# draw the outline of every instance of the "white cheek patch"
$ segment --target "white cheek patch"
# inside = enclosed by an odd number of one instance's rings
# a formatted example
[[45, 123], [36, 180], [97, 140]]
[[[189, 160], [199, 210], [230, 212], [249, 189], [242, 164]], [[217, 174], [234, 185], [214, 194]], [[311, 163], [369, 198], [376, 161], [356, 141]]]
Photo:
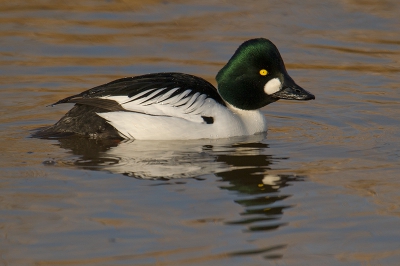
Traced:
[[269, 95], [270, 95], [281, 90], [282, 86], [282, 85], [279, 79], [278, 78], [274, 78], [267, 82], [264, 87], [264, 92]]

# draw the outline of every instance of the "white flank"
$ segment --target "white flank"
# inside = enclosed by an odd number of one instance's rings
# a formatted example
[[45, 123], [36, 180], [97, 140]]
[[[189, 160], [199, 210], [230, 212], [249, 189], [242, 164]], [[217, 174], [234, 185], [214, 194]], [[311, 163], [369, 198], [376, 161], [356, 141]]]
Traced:
[[[265, 116], [259, 110], [251, 111], [241, 110], [228, 105], [228, 108], [219, 104], [214, 100], [198, 92], [188, 97], [186, 97], [191, 91], [187, 90], [176, 96], [168, 98], [178, 89], [166, 90], [164, 94], [160, 93], [165, 89], [157, 89], [151, 95], [141, 98], [134, 96], [130, 98], [125, 96], [110, 96], [101, 98], [113, 100], [121, 104], [128, 112], [123, 111], [102, 113], [97, 114], [106, 119], [108, 123], [115, 127], [123, 138], [132, 139], [155, 140], [175, 140], [211, 138], [209, 139], [224, 138], [236, 136], [252, 135], [258, 133], [265, 132], [267, 128]], [[202, 117], [213, 117], [213, 123], [207, 124]]]
[[267, 82], [264, 87], [264, 92], [269, 95], [270, 95], [281, 90], [282, 86], [282, 85], [279, 79], [278, 78], [274, 78]]

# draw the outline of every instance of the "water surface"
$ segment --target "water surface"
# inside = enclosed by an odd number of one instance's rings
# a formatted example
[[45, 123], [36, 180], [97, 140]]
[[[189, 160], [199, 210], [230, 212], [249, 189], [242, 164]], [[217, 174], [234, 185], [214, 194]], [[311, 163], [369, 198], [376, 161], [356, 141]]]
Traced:
[[[0, 265], [342, 265], [397, 265], [400, 260], [400, 94], [400, 33], [398, 29], [400, 5], [397, 1], [256, 1], [204, 1], [200, 4], [193, 1], [156, 1], [86, 1], [58, 3], [52, 1], [2, 1], [0, 8], [0, 213]], [[316, 100], [309, 102], [278, 101], [262, 109], [270, 125], [266, 135], [217, 140], [181, 141], [126, 141], [120, 142], [78, 139], [42, 140], [29, 137], [33, 130], [56, 122], [72, 105], [45, 107], [58, 100], [121, 77], [164, 71], [184, 72], [200, 76], [215, 84], [214, 76], [230, 57], [240, 43], [254, 37], [270, 38], [279, 48], [290, 74], [298, 84], [316, 95]]]

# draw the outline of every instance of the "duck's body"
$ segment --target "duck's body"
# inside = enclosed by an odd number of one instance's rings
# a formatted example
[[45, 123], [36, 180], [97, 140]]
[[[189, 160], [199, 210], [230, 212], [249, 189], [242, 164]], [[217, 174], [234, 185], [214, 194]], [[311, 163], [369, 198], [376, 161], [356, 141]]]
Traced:
[[208, 82], [201, 78], [186, 74], [178, 73], [158, 73], [120, 79], [59, 101], [53, 105], [64, 103], [75, 103], [76, 105], [56, 124], [37, 133], [36, 136], [43, 137], [58, 136], [68, 134], [80, 135], [98, 138], [119, 138], [156, 140], [219, 138], [256, 134], [267, 130], [267, 123], [265, 117], [258, 109], [281, 98], [303, 100], [315, 99], [315, 97], [298, 86], [293, 81], [287, 74], [282, 60], [275, 46], [269, 41], [265, 39], [253, 39], [242, 44], [228, 63], [217, 75], [218, 90]]

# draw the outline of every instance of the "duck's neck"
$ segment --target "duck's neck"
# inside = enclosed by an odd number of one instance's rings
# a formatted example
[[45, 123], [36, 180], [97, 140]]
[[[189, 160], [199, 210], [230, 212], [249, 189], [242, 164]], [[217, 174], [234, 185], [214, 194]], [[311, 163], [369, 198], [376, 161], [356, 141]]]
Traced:
[[243, 126], [247, 131], [249, 135], [267, 131], [267, 122], [266, 118], [260, 109], [254, 110], [246, 110], [240, 109], [226, 102], [226, 104], [227, 108], [231, 110], [241, 121], [243, 125]]

